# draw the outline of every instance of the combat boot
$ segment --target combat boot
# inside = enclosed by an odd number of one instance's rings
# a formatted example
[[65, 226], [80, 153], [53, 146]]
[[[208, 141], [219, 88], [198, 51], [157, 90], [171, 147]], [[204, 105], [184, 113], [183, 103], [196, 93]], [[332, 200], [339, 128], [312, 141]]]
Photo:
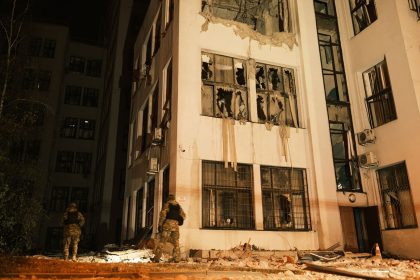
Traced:
[[72, 261], [75, 261], [73, 262], [77, 261], [77, 259], [75, 255], [72, 256]]
[[68, 261], [66, 260], [68, 260], [68, 255], [64, 255], [64, 260]]

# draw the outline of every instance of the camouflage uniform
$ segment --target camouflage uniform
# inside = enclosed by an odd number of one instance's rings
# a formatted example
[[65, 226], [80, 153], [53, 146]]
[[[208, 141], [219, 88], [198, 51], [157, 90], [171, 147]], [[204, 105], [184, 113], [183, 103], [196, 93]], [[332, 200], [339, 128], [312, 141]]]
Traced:
[[72, 252], [72, 260], [76, 260], [77, 253], [78, 249], [78, 244], [80, 240], [81, 228], [84, 224], [85, 220], [83, 216], [77, 209], [76, 205], [73, 203], [71, 203], [64, 213], [63, 217], [64, 231], [63, 229], [64, 237], [63, 241], [64, 245], [63, 255], [64, 253], [64, 259], [67, 260], [69, 255], [69, 248], [72, 242], [73, 243]]
[[179, 236], [179, 225], [177, 220], [167, 218], [170, 211], [170, 207], [171, 205], [175, 206], [179, 206], [179, 214], [184, 220], [186, 215], [181, 207], [175, 199], [174, 195], [169, 195], [168, 200], [164, 205], [160, 213], [159, 224], [160, 234], [160, 238], [157, 247], [155, 251], [155, 256], [154, 260], [157, 262], [159, 261], [163, 251], [163, 247], [166, 242], [170, 242], [174, 246], [173, 253], [173, 260], [178, 263], [180, 259]]

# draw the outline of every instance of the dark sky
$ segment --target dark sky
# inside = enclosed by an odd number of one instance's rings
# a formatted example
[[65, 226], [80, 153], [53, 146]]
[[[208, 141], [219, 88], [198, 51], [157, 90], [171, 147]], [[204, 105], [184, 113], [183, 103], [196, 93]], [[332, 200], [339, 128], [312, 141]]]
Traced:
[[72, 38], [78, 40], [89, 42], [100, 42], [103, 37], [103, 27], [106, 9], [109, 0], [31, 0], [31, 13], [34, 19], [38, 19], [63, 24], [67, 24], [70, 28], [70, 33]]

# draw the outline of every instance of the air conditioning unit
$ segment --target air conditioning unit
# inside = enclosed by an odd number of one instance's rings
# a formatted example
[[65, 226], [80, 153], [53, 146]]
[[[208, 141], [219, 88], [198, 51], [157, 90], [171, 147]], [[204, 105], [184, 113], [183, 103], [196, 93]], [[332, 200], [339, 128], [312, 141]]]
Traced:
[[159, 162], [157, 157], [151, 157], [149, 160], [147, 173], [150, 174], [155, 174], [159, 172]]
[[374, 132], [372, 129], [366, 129], [361, 132], [357, 133], [358, 143], [361, 145], [365, 145], [371, 143], [375, 143], [376, 139], [376, 135], [375, 137]]
[[368, 152], [363, 154], [358, 157], [359, 166], [363, 168], [368, 168], [377, 167], [378, 165], [378, 161], [376, 155], [372, 152]]
[[162, 129], [160, 128], [155, 128], [153, 132], [152, 143], [152, 144], [157, 145], [161, 144], [163, 139]]

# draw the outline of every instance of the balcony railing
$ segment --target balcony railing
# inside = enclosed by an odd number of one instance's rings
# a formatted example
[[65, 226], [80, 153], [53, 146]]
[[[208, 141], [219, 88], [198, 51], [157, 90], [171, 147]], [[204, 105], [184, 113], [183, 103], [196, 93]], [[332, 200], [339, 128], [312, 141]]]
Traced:
[[418, 20], [420, 20], [420, 0], [408, 0], [410, 10], [414, 11], [418, 14], [417, 15]]

